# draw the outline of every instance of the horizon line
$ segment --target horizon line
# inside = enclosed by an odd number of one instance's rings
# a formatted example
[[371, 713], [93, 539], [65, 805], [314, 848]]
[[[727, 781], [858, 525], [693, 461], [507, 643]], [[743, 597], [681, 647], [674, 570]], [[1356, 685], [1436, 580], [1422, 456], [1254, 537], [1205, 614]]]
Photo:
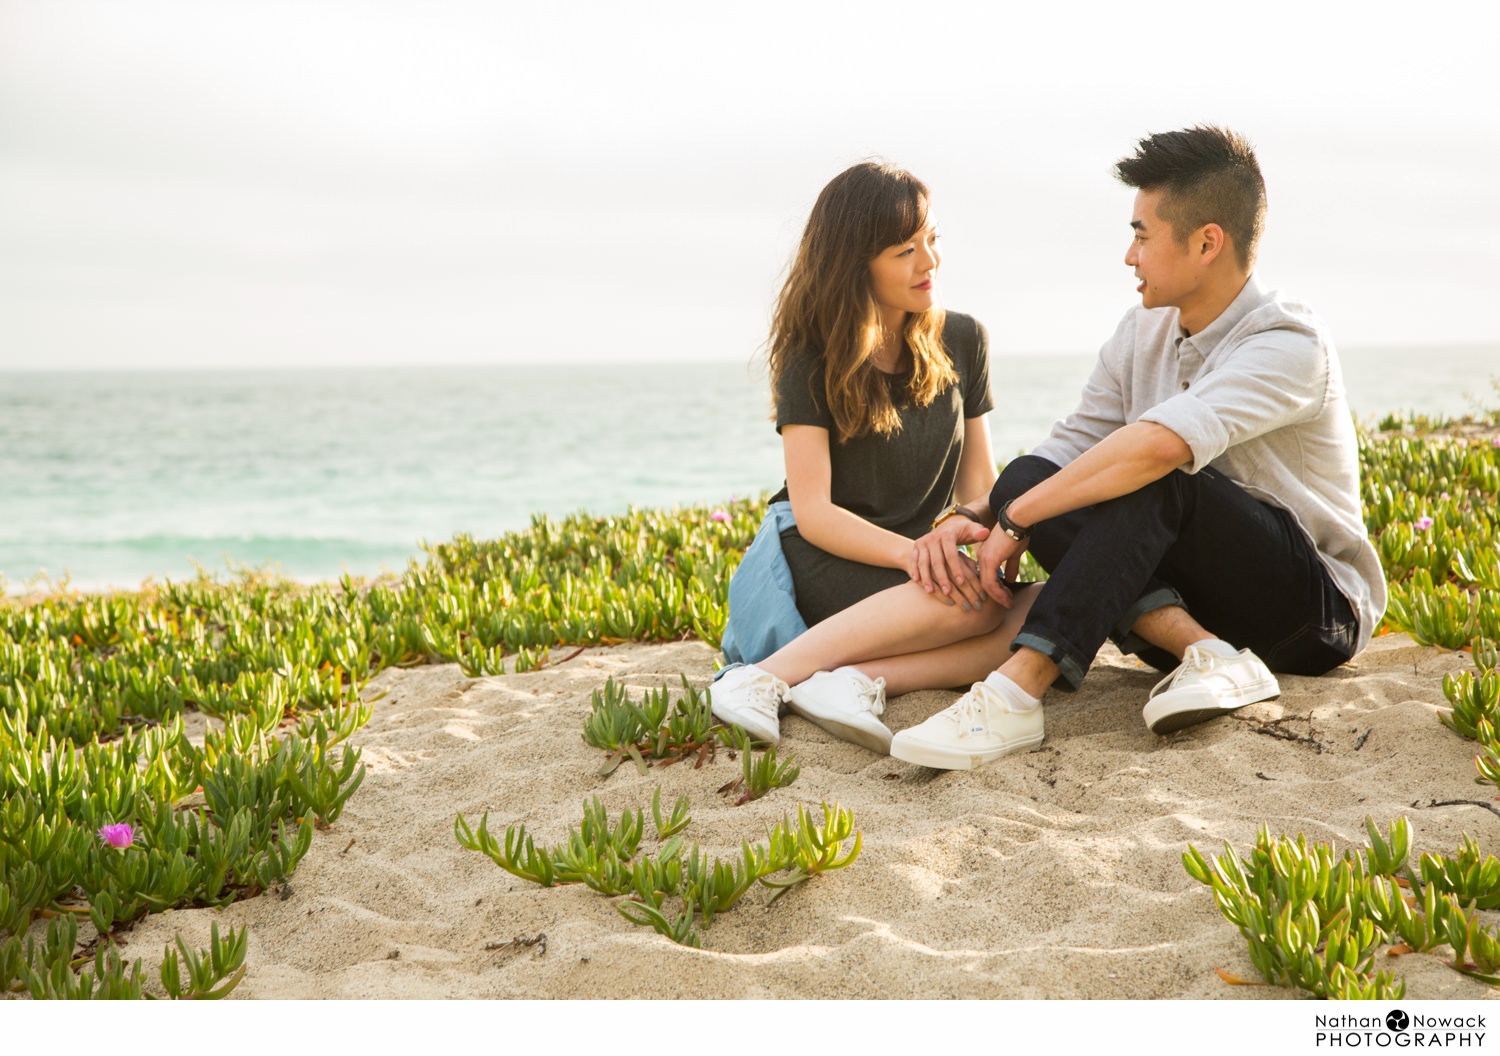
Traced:
[[[681, 367], [743, 365], [750, 367], [765, 363], [762, 353], [745, 359], [725, 357], [685, 359], [597, 357], [511, 360], [507, 361], [463, 361], [364, 363], [254, 364], [170, 364], [150, 364], [95, 366], [0, 366], [0, 375], [73, 374], [232, 373], [301, 373], [367, 371], [493, 370], [498, 369], [563, 366], [662, 366]], [[1343, 346], [1338, 349], [1341, 356], [1410, 352], [1429, 354], [1481, 352], [1500, 350], [1500, 338], [1486, 341], [1435, 344], [1399, 343]], [[1095, 357], [1096, 350], [1061, 350], [1005, 351], [991, 348], [991, 361]]]

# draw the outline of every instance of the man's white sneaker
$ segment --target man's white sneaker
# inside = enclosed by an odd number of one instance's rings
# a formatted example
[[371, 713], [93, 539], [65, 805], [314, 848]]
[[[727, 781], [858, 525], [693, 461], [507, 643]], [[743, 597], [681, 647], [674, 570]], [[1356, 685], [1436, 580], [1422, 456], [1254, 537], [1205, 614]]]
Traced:
[[753, 665], [746, 665], [727, 672], [709, 687], [712, 715], [721, 722], [740, 726], [755, 740], [779, 744], [779, 712], [788, 692], [788, 685], [768, 672]]
[[1146, 724], [1155, 734], [1165, 734], [1211, 719], [1249, 704], [1274, 698], [1281, 692], [1275, 677], [1261, 660], [1246, 648], [1230, 658], [1195, 645], [1186, 648], [1182, 664], [1154, 688], [1142, 714]]
[[844, 666], [830, 672], [818, 672], [789, 690], [787, 698], [789, 710], [816, 724], [841, 739], [858, 744], [882, 755], [889, 754], [892, 733], [879, 719], [885, 708], [883, 677], [872, 680], [854, 667]]
[[978, 682], [953, 705], [916, 726], [896, 733], [891, 743], [890, 756], [909, 762], [939, 769], [970, 769], [1040, 744], [1044, 735], [1042, 707], [1038, 705], [1026, 710], [1015, 710], [1003, 694], [987, 682]]

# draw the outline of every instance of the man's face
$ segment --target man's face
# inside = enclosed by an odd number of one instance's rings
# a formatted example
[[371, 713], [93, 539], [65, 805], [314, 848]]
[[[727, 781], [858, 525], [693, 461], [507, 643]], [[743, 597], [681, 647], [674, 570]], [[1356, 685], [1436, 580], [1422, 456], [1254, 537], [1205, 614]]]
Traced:
[[1178, 307], [1196, 289], [1202, 274], [1191, 250], [1191, 241], [1179, 244], [1170, 225], [1158, 215], [1157, 209], [1162, 192], [1158, 190], [1139, 190], [1135, 199], [1131, 226], [1135, 234], [1124, 258], [1140, 282], [1137, 288], [1145, 308]]

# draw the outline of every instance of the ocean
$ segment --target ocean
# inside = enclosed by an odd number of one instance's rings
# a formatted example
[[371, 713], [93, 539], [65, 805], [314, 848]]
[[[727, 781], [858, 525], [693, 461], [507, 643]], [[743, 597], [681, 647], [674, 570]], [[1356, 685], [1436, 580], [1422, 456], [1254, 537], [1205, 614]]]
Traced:
[[[719, 502], [780, 487], [783, 472], [763, 374], [743, 364], [710, 363], [249, 372], [0, 373], [0, 575], [12, 592], [42, 574], [87, 589], [135, 586], [148, 577], [183, 579], [196, 570], [274, 563], [287, 575], [310, 580], [402, 569], [422, 540], [441, 541], [461, 531], [485, 538], [526, 526], [534, 516]], [[1500, 403], [1491, 379], [1500, 373], [1500, 347], [1438, 351], [1390, 350], [1343, 353], [1351, 406], [1363, 422], [1397, 409], [1451, 415]], [[1007, 459], [1035, 444], [1073, 404], [1094, 360], [1090, 355], [996, 358], [992, 373], [997, 409], [991, 421], [997, 458]]]

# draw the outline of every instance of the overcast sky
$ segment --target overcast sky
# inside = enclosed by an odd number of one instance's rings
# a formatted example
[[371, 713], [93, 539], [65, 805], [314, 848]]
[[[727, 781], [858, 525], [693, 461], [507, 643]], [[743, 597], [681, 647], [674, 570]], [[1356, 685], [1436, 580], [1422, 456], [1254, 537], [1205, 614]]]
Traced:
[[1342, 347], [1500, 343], [1500, 63], [1481, 3], [1034, 4], [911, 2], [616, 3], [292, 2], [0, 0], [0, 369], [385, 365], [570, 360], [747, 360], [763, 339], [770, 303], [807, 211], [820, 186], [849, 163], [877, 154], [912, 169], [932, 187], [947, 252], [940, 282], [946, 304], [985, 320], [998, 353], [1094, 352], [1133, 299], [1134, 282], [1123, 263], [1132, 193], [1111, 180], [1110, 166], [1141, 134], [1209, 121], [1237, 127], [1257, 143], [1272, 206], [1259, 273], [1310, 302], [1329, 320]]

